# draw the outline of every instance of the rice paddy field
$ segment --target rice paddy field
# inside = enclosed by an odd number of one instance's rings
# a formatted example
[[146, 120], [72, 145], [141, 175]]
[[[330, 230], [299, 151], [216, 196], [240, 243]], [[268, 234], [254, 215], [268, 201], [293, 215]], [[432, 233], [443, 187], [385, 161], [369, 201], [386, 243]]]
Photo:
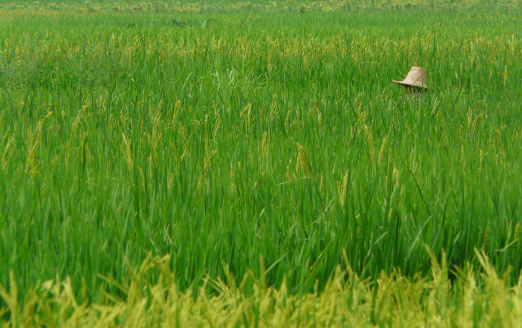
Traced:
[[[522, 8], [518, 0], [300, 1], [43, 1], [0, 2], [0, 327], [122, 327], [229, 327], [519, 327], [522, 317], [522, 27]], [[429, 89], [420, 102], [404, 100], [404, 88], [390, 81], [403, 79], [413, 65], [427, 68]]]

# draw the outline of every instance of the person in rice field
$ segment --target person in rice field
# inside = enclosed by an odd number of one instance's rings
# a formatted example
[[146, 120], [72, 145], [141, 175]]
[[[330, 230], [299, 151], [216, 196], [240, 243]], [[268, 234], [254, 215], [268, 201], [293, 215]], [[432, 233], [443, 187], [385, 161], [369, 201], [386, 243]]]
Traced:
[[407, 101], [413, 101], [419, 103], [421, 102], [423, 93], [424, 93], [428, 90], [427, 85], [427, 72], [425, 68], [413, 66], [404, 80], [400, 81], [392, 80], [392, 82], [402, 85], [405, 87], [406, 96], [400, 97], [404, 104]]

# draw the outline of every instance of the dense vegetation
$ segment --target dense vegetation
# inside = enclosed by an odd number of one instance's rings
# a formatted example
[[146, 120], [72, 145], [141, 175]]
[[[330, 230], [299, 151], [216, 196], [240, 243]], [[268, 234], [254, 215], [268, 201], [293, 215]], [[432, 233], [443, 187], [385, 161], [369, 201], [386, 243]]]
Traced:
[[[267, 285], [279, 287], [283, 281], [291, 294], [322, 290], [338, 265], [345, 266], [343, 251], [357, 275], [373, 278], [397, 268], [404, 276], [429, 275], [432, 268], [426, 246], [440, 259], [444, 251], [449, 266], [479, 265], [474, 249], [483, 250], [498, 273], [511, 268], [506, 284], [515, 284], [522, 268], [520, 249], [522, 206], [522, 116], [521, 15], [517, 2], [462, 1], [453, 3], [412, 1], [409, 9], [375, 1], [372, 10], [355, 1], [325, 2], [176, 3], [154, 2], [159, 7], [131, 1], [82, 3], [40, 1], [0, 4], [0, 264], [0, 284], [8, 287], [10, 270], [22, 296], [41, 281], [69, 276], [71, 288], [85, 291], [79, 299], [98, 300], [101, 288], [117, 294], [121, 293], [98, 275], [119, 281], [129, 278], [124, 259], [137, 266], [151, 254], [170, 257], [168, 265], [180, 290], [198, 289], [204, 277], [225, 278], [226, 267], [239, 283], [245, 274], [265, 275]], [[412, 65], [427, 68], [429, 91], [420, 104], [400, 100], [404, 90], [390, 80], [404, 78]]]

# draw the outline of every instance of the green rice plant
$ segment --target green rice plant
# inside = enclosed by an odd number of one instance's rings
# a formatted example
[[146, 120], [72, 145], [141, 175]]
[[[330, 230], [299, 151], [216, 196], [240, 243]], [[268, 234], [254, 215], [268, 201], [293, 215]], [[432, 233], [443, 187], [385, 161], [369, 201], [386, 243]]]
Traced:
[[[67, 327], [71, 326], [138, 327], [162, 326], [175, 327], [197, 326], [204, 327], [291, 327], [314, 326], [345, 327], [407, 326], [468, 327], [518, 327], [522, 316], [522, 282], [510, 288], [505, 276], [499, 277], [485, 255], [477, 251], [476, 256], [482, 267], [480, 274], [468, 265], [462, 269], [455, 268], [457, 279], [453, 281], [448, 280], [449, 270], [444, 255], [440, 264], [432, 253], [432, 274], [428, 277], [417, 275], [411, 278], [404, 277], [399, 271], [381, 273], [376, 281], [361, 278], [348, 266], [346, 271], [337, 268], [333, 277], [328, 279], [323, 290], [297, 295], [291, 294], [285, 281], [278, 288], [266, 285], [265, 276], [257, 277], [248, 272], [238, 285], [227, 270], [228, 282], [221, 279], [206, 279], [197, 293], [180, 290], [176, 283], [177, 278], [170, 268], [170, 257], [147, 257], [141, 266], [134, 268], [128, 265], [130, 281], [122, 282], [103, 277], [107, 284], [115, 286], [123, 294], [120, 298], [104, 291], [99, 302], [90, 303], [77, 298], [70, 279], [44, 281], [29, 291], [23, 299], [18, 300], [16, 282], [11, 274], [9, 290], [0, 285], [0, 295], [8, 306], [2, 309], [6, 316], [0, 316], [0, 326], [5, 327], [19, 326], [28, 327], [52, 326]], [[148, 276], [152, 274], [157, 277], [152, 282]]]
[[[450, 267], [481, 266], [473, 250], [483, 250], [497, 272], [506, 272], [507, 286], [516, 285], [522, 265], [520, 250], [522, 113], [520, 109], [522, 68], [518, 59], [522, 49], [519, 11], [501, 7], [451, 10], [442, 5], [426, 10], [381, 10], [354, 12], [335, 10], [288, 11], [271, 8], [258, 12], [248, 9], [200, 12], [188, 2], [186, 11], [114, 10], [104, 7], [88, 11], [86, 3], [63, 4], [63, 11], [28, 3], [28, 9], [0, 7], [0, 284], [8, 286], [11, 271], [21, 300], [41, 282], [67, 276], [75, 296], [97, 302], [107, 293], [116, 298], [126, 296], [116, 285], [107, 285], [99, 274], [121, 284], [132, 279], [123, 259], [127, 258], [132, 267], [144, 262], [148, 254], [166, 255], [178, 289], [184, 293], [197, 292], [206, 278], [215, 280], [227, 278], [224, 262], [238, 285], [247, 272], [258, 278], [264, 272], [266, 288], [285, 285], [290, 296], [323, 291], [344, 263], [342, 254], [345, 250], [353, 271], [364, 280], [401, 270], [401, 277], [427, 276], [434, 269], [423, 247], [426, 243], [439, 259], [445, 252]], [[420, 104], [401, 102], [402, 90], [390, 81], [403, 77], [413, 64], [428, 69], [430, 90]], [[460, 276], [450, 271], [451, 280]]]

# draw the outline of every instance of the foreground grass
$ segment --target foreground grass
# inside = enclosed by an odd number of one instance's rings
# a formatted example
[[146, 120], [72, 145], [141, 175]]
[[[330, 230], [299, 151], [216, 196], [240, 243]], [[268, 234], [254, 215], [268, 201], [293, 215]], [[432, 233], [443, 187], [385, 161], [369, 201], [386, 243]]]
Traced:
[[[0, 283], [7, 286], [11, 270], [23, 296], [41, 281], [67, 276], [76, 294], [85, 286], [86, 297], [96, 302], [103, 282], [99, 274], [121, 282], [129, 278], [124, 259], [137, 266], [149, 254], [167, 254], [180, 291], [197, 290], [204, 277], [225, 278], [224, 262], [238, 281], [250, 270], [256, 277], [265, 272], [267, 288], [285, 283], [290, 295], [325, 289], [346, 252], [354, 272], [365, 278], [399, 269], [407, 278], [433, 270], [423, 245], [427, 244], [439, 258], [445, 250], [450, 266], [479, 265], [473, 249], [483, 250], [499, 273], [514, 268], [506, 277], [508, 285], [516, 284], [522, 265], [520, 249], [522, 198], [522, 113], [520, 108], [522, 71], [519, 59], [522, 50], [521, 11], [494, 10], [447, 11], [442, 7], [424, 11], [384, 11], [352, 13], [342, 11], [303, 13], [274, 11], [269, 14], [250, 11], [172, 14], [152, 11], [136, 14], [109, 11], [2, 10], [0, 56]], [[430, 92], [420, 105], [396, 103], [403, 91], [390, 80], [402, 78], [413, 64], [428, 68]], [[120, 292], [113, 285], [108, 292], [118, 297]]]
[[[458, 270], [455, 281], [448, 280], [448, 268], [444, 255], [439, 265], [432, 253], [432, 275], [426, 279], [420, 276], [409, 279], [397, 272], [380, 274], [376, 281], [360, 279], [351, 269], [345, 271], [337, 270], [334, 277], [328, 280], [323, 290], [296, 295], [289, 292], [286, 281], [278, 288], [267, 286], [264, 277], [255, 280], [251, 274], [247, 274], [238, 286], [231, 276], [227, 283], [221, 280], [207, 280], [198, 293], [180, 291], [176, 283], [177, 277], [170, 271], [169, 258], [148, 257], [139, 269], [130, 269], [130, 282], [108, 281], [123, 292], [122, 298], [107, 293], [96, 304], [78, 300], [70, 280], [49, 280], [38, 285], [18, 301], [15, 280], [11, 277], [10, 292], [0, 285], [0, 295], [7, 303], [5, 320], [0, 315], [0, 327], [223, 327], [505, 327], [519, 327], [522, 320], [522, 279], [512, 288], [507, 285], [506, 276], [500, 278], [485, 256], [477, 252], [477, 258], [483, 267], [480, 275], [467, 266], [465, 270]], [[147, 277], [153, 270], [158, 277], [152, 284]]]

